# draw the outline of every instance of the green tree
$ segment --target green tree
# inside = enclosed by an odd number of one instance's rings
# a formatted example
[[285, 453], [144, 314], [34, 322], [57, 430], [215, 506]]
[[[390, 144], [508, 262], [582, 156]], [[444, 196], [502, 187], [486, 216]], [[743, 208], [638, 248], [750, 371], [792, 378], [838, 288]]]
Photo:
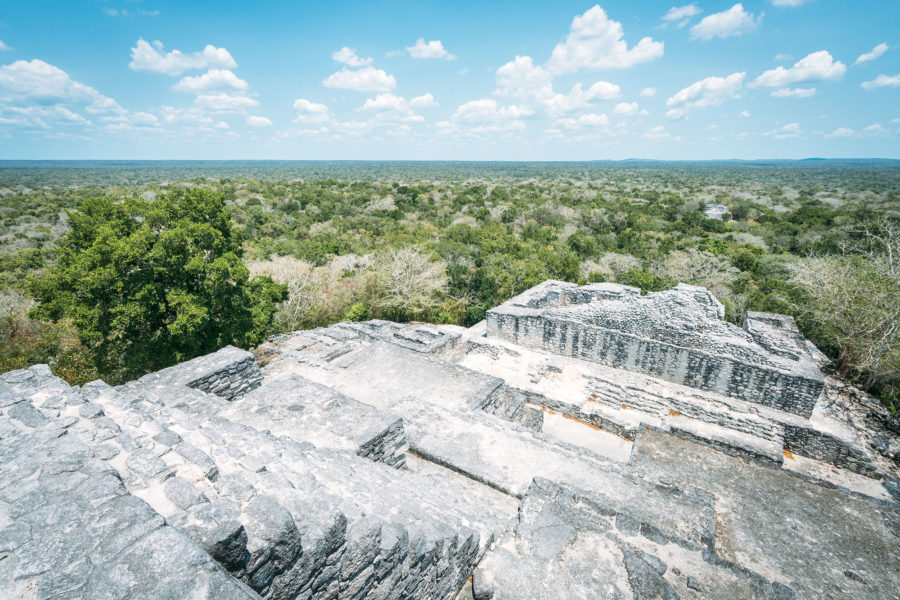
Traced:
[[156, 200], [92, 198], [70, 215], [71, 230], [59, 243], [58, 264], [28, 285], [39, 304], [32, 312], [33, 318], [56, 321], [71, 317], [81, 343], [88, 348], [100, 373], [110, 380], [119, 381], [213, 351], [228, 344], [249, 347], [263, 340], [270, 326], [277, 303], [285, 298], [285, 288], [268, 278], [251, 278], [243, 262], [240, 231], [232, 227], [222, 194], [200, 189], [179, 190]]

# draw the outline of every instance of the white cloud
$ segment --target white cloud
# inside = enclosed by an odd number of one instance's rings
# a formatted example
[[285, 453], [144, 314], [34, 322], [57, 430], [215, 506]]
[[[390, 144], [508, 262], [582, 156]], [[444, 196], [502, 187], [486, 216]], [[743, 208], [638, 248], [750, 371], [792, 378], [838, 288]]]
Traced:
[[658, 90], [654, 87], [648, 87], [641, 90], [639, 94], [640, 97], [654, 97]]
[[678, 7], [673, 7], [661, 18], [665, 21], [670, 22], [679, 21], [679, 27], [684, 26], [689, 18], [701, 13], [703, 11], [695, 4], [691, 4]]
[[575, 84], [568, 94], [555, 93], [552, 82], [553, 74], [542, 67], [534, 65], [531, 56], [516, 56], [516, 58], [497, 69], [497, 95], [516, 97], [523, 105], [535, 108], [544, 108], [549, 113], [554, 116], [569, 112], [590, 108], [592, 102], [596, 100], [607, 100], [619, 97], [621, 90], [619, 86], [605, 81], [598, 81], [585, 90], [580, 82]]
[[900, 86], [900, 74], [889, 76], [884, 74], [880, 74], [874, 80], [863, 82], [860, 86], [866, 90], [871, 90], [883, 87], [896, 87]]
[[743, 117], [748, 118], [752, 115], [751, 114], [749, 111], [745, 110], [743, 110], [740, 114], [739, 112], [739, 116]]
[[828, 134], [825, 135], [826, 138], [845, 137], [850, 137], [854, 135], [854, 130], [845, 127], [841, 127]]
[[272, 126], [272, 121], [266, 117], [260, 116], [248, 116], [246, 119], [246, 125], [253, 127], [265, 127]]
[[239, 90], [247, 90], [249, 86], [246, 81], [239, 78], [230, 70], [218, 69], [212, 69], [202, 75], [193, 77], [189, 76], [182, 79], [172, 88], [175, 90], [199, 94], [203, 92], [228, 88]]
[[687, 111], [683, 109], [675, 108], [677, 109], [671, 109], [666, 112], [665, 117], [671, 120], [679, 120], [683, 118], [687, 115]]
[[846, 71], [846, 66], [839, 61], [835, 61], [828, 51], [823, 50], [810, 54], [796, 63], [789, 69], [780, 66], [775, 69], [765, 71], [752, 82], [752, 86], [775, 87], [782, 87], [801, 82], [833, 80], [840, 79]]
[[675, 118], [683, 116], [684, 109], [695, 108], [704, 108], [719, 105], [726, 99], [737, 98], [745, 77], [745, 72], [740, 72], [724, 77], [711, 76], [694, 83], [667, 99], [666, 106], [677, 107], [675, 113], [668, 118]]
[[876, 123], [866, 127], [862, 130], [864, 134], [875, 135], [879, 135], [887, 132], [880, 124]]
[[300, 114], [292, 121], [295, 123], [302, 123], [319, 124], [331, 122], [332, 118], [326, 105], [320, 103], [316, 103], [304, 98], [299, 98], [293, 104], [293, 108]]
[[447, 52], [440, 40], [425, 41], [424, 38], [418, 38], [414, 45], [406, 47], [406, 50], [413, 59], [444, 59], [449, 61], [456, 60], [455, 56]]
[[131, 119], [135, 124], [151, 126], [159, 124], [159, 120], [157, 116], [149, 113], [143, 112], [136, 112], [131, 114]]
[[154, 41], [152, 45], [141, 38], [131, 50], [131, 61], [128, 66], [135, 71], [144, 70], [173, 75], [178, 75], [185, 71], [190, 70], [210, 68], [220, 68], [231, 69], [238, 66], [226, 48], [217, 48], [208, 44], [203, 50], [192, 54], [184, 54], [178, 50], [165, 53], [162, 42]]
[[652, 140], [656, 140], [667, 139], [672, 137], [670, 133], [665, 130], [664, 126], [660, 125], [650, 129], [641, 136], [645, 139]]
[[413, 98], [409, 101], [409, 105], [413, 107], [433, 107], [438, 106], [438, 104], [431, 93], [427, 93]]
[[259, 101], [251, 97], [239, 94], [217, 93], [199, 95], [195, 101], [195, 107], [213, 112], [242, 112], [247, 108], [259, 105]]
[[853, 64], [856, 65], [866, 62], [874, 60], [878, 58], [884, 54], [890, 47], [885, 43], [881, 43], [875, 46], [871, 52], [865, 53], [859, 56]]
[[623, 102], [616, 105], [613, 110], [613, 113], [618, 115], [625, 116], [633, 116], [637, 114], [639, 109], [638, 103], [634, 102], [628, 103]]
[[328, 112], [328, 107], [324, 104], [312, 102], [306, 99], [301, 99], [296, 100], [293, 104], [293, 109], [303, 112], [313, 114], [324, 114]]
[[580, 115], [576, 118], [570, 118], [558, 119], [555, 124], [559, 128], [570, 130], [576, 130], [586, 128], [605, 128], [609, 126], [609, 118], [604, 114], [589, 113]]
[[14, 49], [8, 45], [1, 40], [0, 41], [0, 51], [11, 51]]
[[796, 7], [800, 6], [809, 0], [770, 0], [773, 6], [780, 7]]
[[332, 53], [333, 60], [351, 67], [361, 67], [371, 64], [373, 59], [369, 57], [365, 58], [359, 57], [356, 53], [354, 49], [344, 46], [339, 50]]
[[457, 121], [473, 123], [509, 120], [514, 120], [529, 116], [534, 113], [529, 110], [515, 105], [505, 106], [501, 106], [493, 99], [486, 98], [467, 102], [459, 106], [450, 118]]
[[814, 96], [817, 92], [816, 88], [781, 88], [771, 92], [771, 97], [782, 98], [806, 98]]
[[379, 111], [405, 110], [408, 108], [408, 104], [404, 98], [390, 93], [383, 93], [374, 98], [367, 99], [364, 105], [360, 110], [381, 112]]
[[725, 11], [707, 16], [691, 28], [691, 39], [709, 40], [715, 37], [724, 38], [743, 35], [745, 33], [755, 30], [763, 18], [762, 13], [758, 18], [752, 13], [746, 12], [740, 2]]
[[787, 53], [780, 53], [775, 56], [775, 60], [778, 61], [790, 60], [793, 56]]
[[786, 139], [799, 137], [803, 133], [798, 123], [794, 122], [768, 132], [764, 135], [776, 137], [778, 139]]
[[546, 67], [553, 73], [573, 72], [582, 69], [627, 69], [637, 64], [652, 61], [663, 56], [664, 46], [662, 42], [657, 42], [649, 37], [642, 38], [637, 45], [629, 49], [623, 37], [624, 33], [621, 23], [609, 19], [604, 11], [598, 4], [583, 14], [574, 18], [566, 39], [555, 47]]
[[386, 92], [396, 87], [396, 79], [382, 70], [367, 66], [360, 69], [354, 70], [344, 67], [341, 71], [334, 73], [324, 80], [323, 85], [328, 88], [345, 89], [368, 92]]
[[405, 98], [389, 93], [383, 93], [374, 98], [367, 99], [363, 106], [356, 110], [363, 112], [371, 112], [376, 113], [375, 119], [383, 121], [385, 120], [417, 122], [426, 120], [412, 110], [412, 106], [436, 106], [433, 97], [430, 93], [415, 98], [408, 102]]
[[0, 89], [6, 92], [0, 99], [12, 105], [69, 106], [63, 111], [56, 111], [57, 115], [68, 116], [72, 109], [81, 108], [91, 114], [122, 114], [126, 112], [116, 101], [100, 93], [94, 88], [71, 79], [65, 71], [38, 59], [29, 62], [22, 60], [0, 67]]

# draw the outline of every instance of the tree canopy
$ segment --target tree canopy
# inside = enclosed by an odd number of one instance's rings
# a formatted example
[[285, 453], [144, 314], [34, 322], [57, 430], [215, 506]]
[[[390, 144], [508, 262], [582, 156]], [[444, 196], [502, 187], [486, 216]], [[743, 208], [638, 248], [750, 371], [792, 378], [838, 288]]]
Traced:
[[72, 319], [81, 343], [90, 351], [102, 375], [114, 380], [121, 380], [201, 355], [230, 344], [249, 348], [264, 339], [277, 305], [286, 296], [285, 288], [268, 278], [251, 278], [243, 262], [240, 230], [234, 229], [222, 193], [194, 188], [174, 191], [156, 200], [99, 198], [89, 199], [69, 215], [71, 229], [59, 243], [58, 264], [28, 285], [39, 304], [32, 312], [34, 317], [46, 320]]

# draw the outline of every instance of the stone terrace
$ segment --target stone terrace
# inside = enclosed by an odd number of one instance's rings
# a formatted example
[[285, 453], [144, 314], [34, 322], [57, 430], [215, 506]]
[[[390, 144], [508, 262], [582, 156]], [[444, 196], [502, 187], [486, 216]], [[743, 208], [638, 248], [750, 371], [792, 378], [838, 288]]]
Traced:
[[[830, 412], [815, 363], [816, 354], [787, 317], [751, 313], [746, 331], [721, 322], [721, 306], [704, 290], [685, 286], [645, 298], [622, 286], [574, 286], [549, 281], [491, 312], [487, 323], [471, 328], [383, 322], [350, 323], [274, 337], [253, 354], [230, 347], [115, 388], [97, 382], [73, 389], [41, 366], [0, 375], [0, 597], [44, 598], [501, 599], [597, 598], [888, 598], [900, 587], [900, 500], [895, 469]], [[738, 367], [706, 364], [703, 382], [674, 380], [663, 358], [713, 349], [736, 365], [753, 365], [747, 389], [760, 377], [780, 399], [737, 394], [729, 382]], [[586, 349], [584, 328], [598, 327], [629, 339], [628, 360], [608, 361]], [[548, 338], [525, 332], [543, 321]], [[662, 353], [650, 360], [639, 349]]]

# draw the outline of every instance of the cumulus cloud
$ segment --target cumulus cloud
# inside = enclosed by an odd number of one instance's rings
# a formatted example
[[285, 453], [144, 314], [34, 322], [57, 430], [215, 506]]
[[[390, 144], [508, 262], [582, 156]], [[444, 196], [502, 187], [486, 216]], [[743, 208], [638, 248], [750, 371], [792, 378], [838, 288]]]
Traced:
[[328, 107], [324, 104], [312, 102], [306, 99], [301, 99], [296, 100], [293, 104], [293, 109], [303, 112], [313, 114], [323, 114], [328, 112]]
[[369, 57], [365, 58], [359, 57], [354, 49], [345, 46], [338, 50], [332, 53], [333, 60], [351, 67], [361, 67], [371, 64], [373, 59]]
[[657, 91], [656, 87], [648, 87], [641, 90], [639, 94], [640, 97], [654, 97]]
[[702, 10], [695, 4], [669, 8], [669, 11], [661, 18], [667, 22], [678, 22], [677, 27], [682, 27], [686, 25], [690, 18], [702, 12]]
[[[378, 113], [394, 113], [394, 115], [405, 120], [418, 121], [422, 121], [425, 119], [412, 111], [410, 102], [407, 102], [402, 96], [398, 96], [391, 93], [383, 93], [373, 98], [367, 99], [363, 106], [357, 110]], [[422, 101], [428, 100], [423, 97], [418, 97], [417, 100]]]
[[253, 127], [265, 127], [272, 126], [272, 121], [266, 117], [260, 116], [248, 116], [246, 119], [246, 125]]
[[716, 37], [725, 38], [742, 35], [756, 29], [763, 18], [762, 13], [758, 18], [752, 13], [745, 11], [741, 3], [737, 3], [727, 10], [707, 16], [691, 28], [691, 39], [709, 40]]
[[[22, 60], [0, 67], [0, 90], [4, 91], [3, 98], [6, 102], [17, 105], [30, 104], [37, 104], [45, 107], [54, 105], [67, 106], [66, 112], [76, 108], [82, 108], [90, 114], [125, 113], [124, 109], [114, 100], [102, 94], [92, 87], [71, 79], [67, 73], [57, 67], [38, 59], [28, 61]], [[63, 110], [59, 115], [68, 115]]]
[[431, 93], [427, 93], [413, 98], [409, 101], [409, 105], [413, 107], [433, 107], [438, 106], [438, 104]]
[[750, 111], [744, 110], [738, 115], [745, 118], [749, 118], [751, 115]]
[[555, 47], [546, 67], [553, 73], [566, 73], [584, 69], [598, 70], [605, 69], [627, 69], [637, 64], [652, 61], [663, 56], [664, 46], [662, 42], [657, 42], [649, 37], [642, 38], [636, 45], [629, 49], [625, 40], [621, 23], [609, 19], [606, 13], [598, 4], [583, 14], [574, 18], [566, 39]]
[[204, 74], [199, 76], [189, 76], [182, 79], [172, 88], [175, 90], [199, 94], [207, 91], [224, 89], [247, 90], [249, 86], [246, 81], [239, 78], [230, 70], [218, 69], [211, 69]]
[[575, 84], [567, 95], [555, 92], [552, 84], [553, 74], [543, 67], [534, 65], [532, 58], [527, 56], [517, 56], [514, 60], [502, 65], [496, 72], [497, 86], [496, 95], [516, 97], [524, 106], [544, 109], [553, 116], [569, 112], [590, 108], [592, 102], [599, 100], [610, 100], [620, 96], [621, 90], [619, 86], [605, 81], [598, 81], [585, 90], [580, 82]]
[[846, 66], [839, 61], [835, 61], [828, 51], [823, 50], [810, 54], [796, 63], [789, 69], [780, 66], [775, 69], [766, 71], [755, 79], [752, 85], [766, 87], [783, 87], [800, 82], [833, 80], [840, 79], [846, 71]]
[[666, 131], [664, 126], [660, 125], [654, 127], [650, 129], [641, 136], [645, 139], [652, 140], [657, 140], [668, 139], [672, 137], [670, 133]]
[[159, 41], [154, 41], [152, 45], [141, 38], [131, 50], [131, 61], [128, 67], [136, 71], [145, 70], [174, 76], [189, 70], [212, 68], [232, 69], [238, 66], [226, 48], [217, 48], [212, 45], [208, 45], [201, 51], [190, 54], [185, 54], [176, 49], [165, 53], [163, 44]]
[[567, 118], [559, 119], [554, 123], [557, 127], [568, 130], [577, 130], [587, 128], [605, 128], [609, 126], [609, 118], [604, 114], [588, 113], [580, 115], [576, 118]]
[[617, 103], [613, 110], [613, 113], [618, 115], [625, 116], [633, 116], [638, 113], [639, 107], [637, 102], [625, 103], [627, 102]]
[[684, 115], [685, 109], [696, 108], [703, 108], [720, 105], [724, 100], [737, 98], [746, 74], [742, 71], [725, 77], [712, 76], [696, 82], [681, 90], [666, 101], [666, 105], [674, 108], [667, 113], [668, 118], [679, 118]]
[[215, 93], [211, 94], [203, 94], [198, 96], [195, 101], [195, 107], [212, 112], [219, 112], [223, 113], [232, 112], [243, 112], [246, 108], [254, 107], [259, 105], [259, 101], [254, 98], [240, 94]]
[[854, 66], [863, 63], [874, 60], [878, 58], [884, 54], [890, 47], [885, 43], [881, 43], [875, 46], [871, 52], [865, 53], [859, 56], [854, 63]]
[[773, 91], [771, 94], [772, 97], [781, 98], [806, 98], [814, 96], [818, 91], [814, 88], [781, 88]]
[[413, 59], [443, 59], [449, 61], [456, 60], [455, 56], [447, 52], [440, 40], [425, 41], [424, 38], [420, 38], [411, 46], [406, 47], [406, 50]]
[[505, 106], [500, 106], [495, 99], [485, 98], [467, 102], [459, 106], [453, 114], [451, 118], [457, 121], [473, 123], [477, 122], [481, 122], [519, 119], [523, 117], [529, 116], [534, 113], [529, 110], [515, 105]]
[[839, 127], [832, 132], [824, 136], [825, 138], [850, 137], [854, 135], [854, 130], [849, 128], [843, 127]]
[[793, 122], [768, 132], [764, 135], [775, 137], [777, 139], [785, 139], [798, 137], [803, 133], [798, 123]]
[[313, 102], [304, 98], [300, 98], [293, 103], [293, 107], [299, 114], [294, 120], [295, 123], [324, 123], [331, 120], [328, 107], [324, 104]]
[[880, 74], [873, 80], [861, 83], [862, 88], [868, 91], [883, 87], [896, 87], [900, 86], [900, 74], [889, 76], [884, 74]]
[[332, 74], [322, 82], [325, 87], [339, 89], [346, 89], [367, 92], [386, 92], [396, 87], [396, 79], [382, 70], [369, 66], [356, 70], [345, 67], [340, 71]]

